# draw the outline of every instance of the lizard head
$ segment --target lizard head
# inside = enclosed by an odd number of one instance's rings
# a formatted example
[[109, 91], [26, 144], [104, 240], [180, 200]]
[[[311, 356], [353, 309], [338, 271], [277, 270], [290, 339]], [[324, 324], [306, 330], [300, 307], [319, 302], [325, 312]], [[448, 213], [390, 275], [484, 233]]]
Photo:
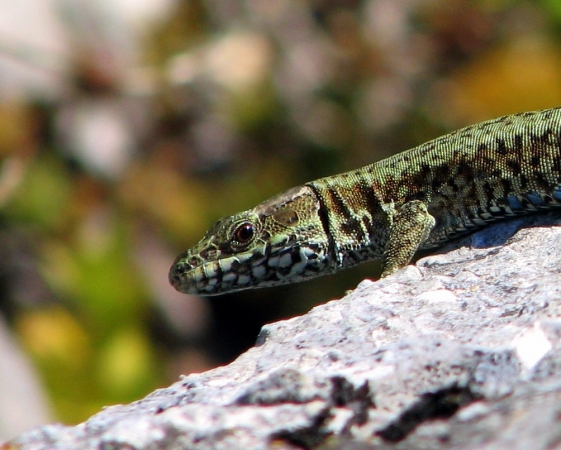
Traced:
[[198, 295], [213, 295], [251, 288], [266, 287], [292, 282], [302, 281], [308, 278], [334, 271], [333, 260], [329, 252], [329, 239], [322, 219], [319, 200], [313, 190], [307, 186], [301, 186], [287, 191], [264, 202], [253, 209], [219, 220], [194, 247], [180, 255], [175, 261], [169, 272], [170, 283], [180, 292]]

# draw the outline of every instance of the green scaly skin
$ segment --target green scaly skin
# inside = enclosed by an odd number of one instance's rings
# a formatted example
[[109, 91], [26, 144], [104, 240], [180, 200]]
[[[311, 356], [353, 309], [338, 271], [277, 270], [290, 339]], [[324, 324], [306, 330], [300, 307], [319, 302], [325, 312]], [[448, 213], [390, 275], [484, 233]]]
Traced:
[[252, 209], [218, 221], [195, 246], [178, 257], [169, 271], [169, 282], [180, 292], [198, 295], [212, 295], [302, 281], [374, 259], [382, 258], [384, 278], [407, 265], [418, 250], [434, 248], [495, 221], [561, 206], [561, 107], [537, 112], [529, 112], [506, 116], [464, 128], [360, 169], [306, 183], [272, 198]]

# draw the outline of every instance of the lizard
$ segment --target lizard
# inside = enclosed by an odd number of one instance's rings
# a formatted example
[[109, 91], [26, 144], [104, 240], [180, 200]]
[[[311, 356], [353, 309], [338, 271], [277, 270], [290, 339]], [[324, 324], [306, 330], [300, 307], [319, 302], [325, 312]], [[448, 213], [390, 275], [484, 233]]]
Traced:
[[504, 116], [463, 128], [359, 169], [309, 182], [268, 199], [254, 208], [219, 220], [196, 245], [176, 258], [169, 272], [170, 283], [180, 292], [205, 296], [302, 281], [375, 259], [382, 260], [382, 277], [387, 277], [408, 264], [418, 250], [431, 250], [496, 221], [561, 207], [561, 107]]

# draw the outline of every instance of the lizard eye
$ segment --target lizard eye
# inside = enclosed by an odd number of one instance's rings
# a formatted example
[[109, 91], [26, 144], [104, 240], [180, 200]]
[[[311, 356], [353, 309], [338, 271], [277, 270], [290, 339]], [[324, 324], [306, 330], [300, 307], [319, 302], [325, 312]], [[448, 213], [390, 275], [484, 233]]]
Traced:
[[234, 232], [234, 238], [238, 244], [245, 244], [251, 241], [254, 235], [254, 229], [252, 223], [245, 222], [238, 226]]

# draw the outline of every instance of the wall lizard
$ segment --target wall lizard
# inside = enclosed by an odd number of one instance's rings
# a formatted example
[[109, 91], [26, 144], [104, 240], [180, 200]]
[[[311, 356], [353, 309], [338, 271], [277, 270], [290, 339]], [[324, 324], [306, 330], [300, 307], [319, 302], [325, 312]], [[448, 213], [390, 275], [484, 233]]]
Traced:
[[309, 182], [280, 194], [247, 211], [219, 220], [194, 247], [179, 256], [170, 268], [169, 281], [177, 290], [188, 294], [213, 295], [251, 288], [265, 287], [305, 280], [381, 257], [384, 277], [407, 265], [417, 250], [434, 248], [495, 221], [561, 206], [561, 108], [505, 116], [469, 126], [359, 169]]

